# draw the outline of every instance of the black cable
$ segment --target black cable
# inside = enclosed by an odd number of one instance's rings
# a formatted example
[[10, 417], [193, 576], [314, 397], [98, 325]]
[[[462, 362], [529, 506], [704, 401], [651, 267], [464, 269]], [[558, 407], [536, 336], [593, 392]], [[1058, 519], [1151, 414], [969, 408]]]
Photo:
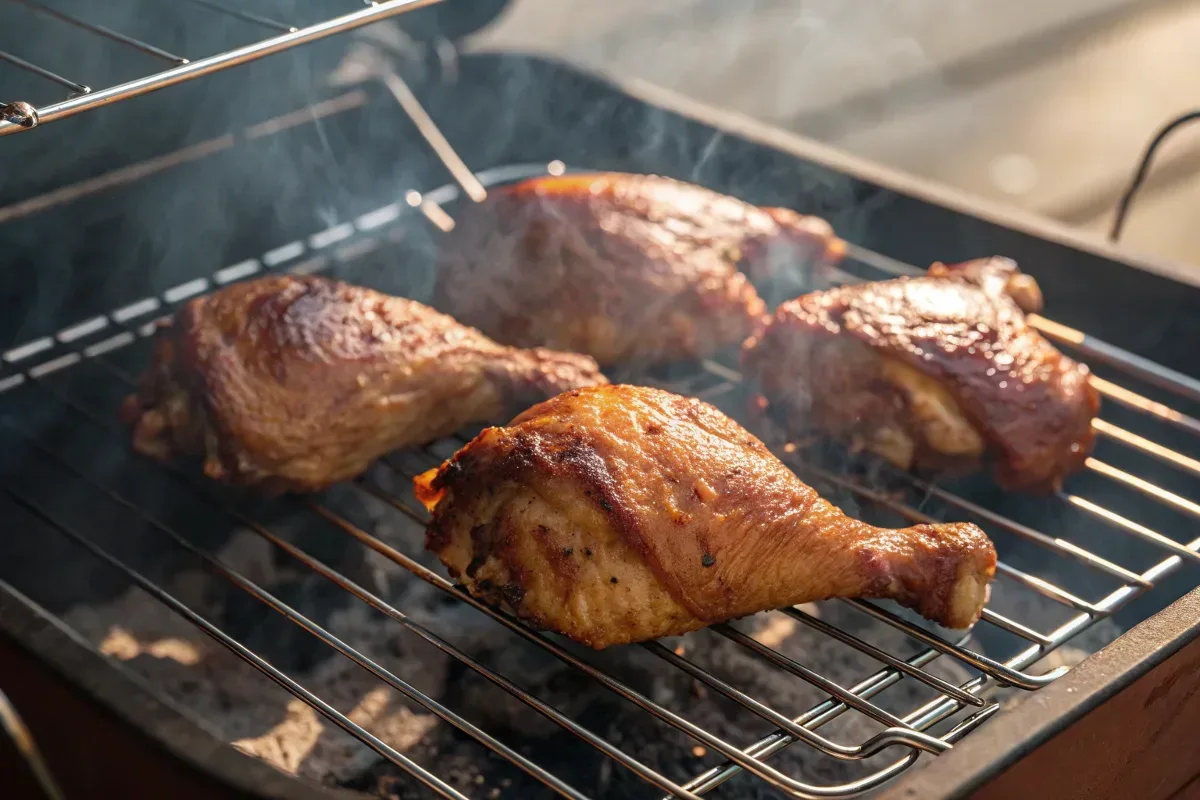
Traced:
[[1118, 205], [1114, 221], [1108, 238], [1115, 243], [1119, 238], [1132, 202], [1136, 194], [1146, 180], [1155, 152], [1167, 137], [1176, 130], [1186, 124], [1200, 119], [1200, 110], [1195, 110], [1179, 116], [1161, 128], [1144, 151], [1133, 179], [1124, 193]]

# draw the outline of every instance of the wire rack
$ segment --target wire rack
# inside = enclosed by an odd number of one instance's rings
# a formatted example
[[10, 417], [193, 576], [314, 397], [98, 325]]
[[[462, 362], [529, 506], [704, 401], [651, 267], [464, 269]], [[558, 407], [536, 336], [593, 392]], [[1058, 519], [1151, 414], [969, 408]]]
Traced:
[[140, 52], [170, 67], [105, 89], [85, 84], [86, 76], [66, 76], [4, 49], [8, 37], [0, 36], [0, 80], [6, 68], [21, 70], [70, 91], [69, 99], [40, 107], [16, 98], [0, 98], [0, 136], [9, 135], [188, 81], [353, 29], [408, 11], [435, 4], [440, 0], [332, 0], [330, 9], [343, 5], [347, 13], [302, 27], [214, 0], [180, 0], [244, 23], [253, 29], [274, 31], [275, 35], [234, 49], [200, 58], [193, 58], [170, 52], [154, 44], [34, 0], [0, 0], [25, 7], [35, 14], [52, 19], [55, 24], [72, 27]]
[[[1000, 561], [997, 580], [1017, 584], [1072, 612], [1068, 621], [1043, 631], [1044, 620], [1017, 620], [985, 608], [981, 623], [1014, 634], [1023, 645], [1002, 661], [905, 619], [881, 605], [857, 600], [842, 601], [921, 644], [913, 657], [899, 657], [798, 608], [780, 610], [791, 619], [880, 662], [883, 668], [846, 688], [730, 625], [713, 625], [713, 632], [742, 646], [783, 673], [828, 693], [827, 699], [795, 717], [774, 709], [659, 642], [639, 646], [776, 729], [747, 747], [726, 741], [561, 646], [555, 639], [473, 599], [443, 577], [337, 512], [321, 497], [294, 500], [316, 520], [331, 523], [353, 539], [577, 670], [726, 760], [682, 783], [668, 778], [468, 654], [437, 632], [283, 537], [215, 488], [183, 470], [165, 467], [171, 480], [262, 537], [288, 556], [370, 606], [671, 797], [698, 798], [744, 770], [795, 798], [848, 797], [881, 785], [912, 766], [922, 753], [941, 754], [999, 710], [988, 691], [999, 686], [1035, 691], [1065, 673], [1065, 667], [1034, 675], [1027, 668], [1100, 620], [1105, 619], [1188, 562], [1200, 562], [1200, 538], [1180, 543], [1083, 495], [1061, 492], [1055, 500], [1096, 518], [1118, 535], [1137, 538], [1162, 553], [1152, 567], [1138, 571], [1049, 532], [1036, 530], [937, 486], [897, 472], [915, 497], [936, 498], [962, 518], [975, 518], [993, 533], [1001, 530], [1119, 582], [1119, 587], [1096, 599], [1083, 598], [1048, 580]], [[9, 398], [36, 391], [112, 439], [113, 446], [128, 447], [128, 435], [115, 420], [65, 389], [57, 377], [77, 369], [95, 370], [103, 379], [131, 388], [135, 379], [112, 359], [113, 353], [153, 334], [155, 320], [210, 289], [276, 270], [310, 273], [346, 266], [385, 243], [390, 229], [426, 220], [443, 229], [454, 224], [444, 207], [505, 181], [564, 170], [564, 164], [509, 165], [470, 176], [472, 180], [422, 193], [409, 192], [406, 199], [221, 270], [4, 352], [0, 388]], [[588, 795], [437, 701], [207, 551], [72, 460], [71, 455], [8, 415], [4, 424], [28, 446], [141, 519], [231, 583], [563, 797], [582, 798]], [[89, 532], [65, 521], [58, 509], [9, 485], [4, 491], [18, 505], [113, 568], [303, 702], [442, 797], [463, 798], [461, 791], [381, 740], [88, 536]], [[1195, 478], [1200, 475], [1200, 463], [1166, 443], [1171, 435], [1200, 435], [1200, 421], [1120, 384], [1097, 378], [1096, 386], [1114, 405], [1134, 410], [1158, 431], [1157, 439], [1143, 436], [1101, 418], [1095, 422], [1098, 435]], [[1152, 384], [1188, 402], [1200, 401], [1198, 382], [1047, 319], [1031, 319], [1047, 336], [1094, 362], [1108, 364], [1135, 381]], [[773, 767], [770, 756], [798, 741], [835, 759], [862, 760], [886, 750], [897, 752], [896, 760], [860, 779], [838, 785], [808, 783]], [[862, 500], [915, 521], [932, 520], [913, 503], [817, 465], [793, 442], [777, 451], [802, 479], [839, 486]], [[1200, 504], [1093, 457], [1087, 470], [1189, 518], [1200, 517]], [[728, 365], [709, 361], [666, 388], [712, 400], [737, 390], [742, 377]], [[917, 269], [851, 244], [836, 280], [916, 274]], [[901, 717], [871, 699], [902, 680], [921, 681], [938, 695]], [[821, 734], [822, 726], [853, 710], [884, 727], [865, 741], [847, 745]], [[382, 502], [415, 524], [425, 524], [426, 512], [366, 476], [352, 484], [353, 490]], [[954, 659], [976, 676], [955, 686], [926, 669], [938, 658]], [[432, 447], [411, 454], [427, 467], [438, 462]], [[404, 479], [416, 472], [390, 457], [384, 462]]]

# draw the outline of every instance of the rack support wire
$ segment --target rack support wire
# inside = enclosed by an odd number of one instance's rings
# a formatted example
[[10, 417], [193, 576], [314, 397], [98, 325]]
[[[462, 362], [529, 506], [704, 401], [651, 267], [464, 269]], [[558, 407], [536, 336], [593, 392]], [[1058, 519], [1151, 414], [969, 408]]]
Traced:
[[[442, 0], [383, 0], [351, 13], [299, 29], [255, 15], [237, 14], [266, 27], [287, 29], [279, 35], [219, 54], [180, 63], [176, 67], [104, 89], [95, 90], [0, 50], [0, 58], [73, 90], [78, 95], [67, 100], [38, 108], [26, 102], [14, 101], [0, 104], [0, 136], [12, 135], [42, 125], [188, 81], [391, 17], [395, 15], [435, 4]], [[118, 36], [128, 44], [150, 48], [174, 60], [182, 58], [113, 31], [101, 31], [87, 23], [96, 35]], [[228, 13], [233, 10], [209, 1], [205, 6]]]

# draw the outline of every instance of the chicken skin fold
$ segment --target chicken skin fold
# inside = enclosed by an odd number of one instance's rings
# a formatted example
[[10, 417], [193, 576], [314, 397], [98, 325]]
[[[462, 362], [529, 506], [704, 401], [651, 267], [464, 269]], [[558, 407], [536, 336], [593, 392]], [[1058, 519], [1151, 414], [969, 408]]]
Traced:
[[660, 390], [620, 384], [572, 390], [529, 409], [506, 426], [487, 429], [446, 462], [414, 479], [418, 496], [432, 513], [425, 544], [471, 594], [539, 625], [597, 649], [681, 633], [764, 610], [833, 597], [891, 598], [946, 626], [963, 629], [979, 618], [996, 565], [995, 547], [979, 528], [969, 523], [925, 524], [903, 529], [881, 529], [847, 517], [797, 478], [758, 439], [709, 404]]
[[121, 416], [134, 427], [133, 444], [138, 451], [164, 461], [181, 454], [202, 456], [207, 476], [240, 485], [256, 485], [269, 492], [315, 491], [357, 475], [386, 452], [433, 441], [469, 423], [492, 421], [567, 389], [607, 382], [591, 357], [540, 349], [522, 350], [502, 345], [417, 302], [318, 277], [280, 275], [237, 284], [191, 301], [158, 332], [153, 359], [136, 394], [126, 399]]
[[1006, 489], [1040, 491], [1058, 489], [1066, 476], [1081, 468], [1093, 448], [1092, 421], [1099, 411], [1099, 394], [1089, 383], [1089, 368], [1063, 355], [1026, 321], [1026, 313], [1041, 310], [1042, 297], [1036, 283], [1008, 259], [988, 258], [951, 266], [936, 263], [926, 276], [849, 285], [805, 295], [781, 305], [764, 332], [748, 341], [742, 354], [747, 373], [756, 379], [773, 412], [794, 432], [823, 431], [850, 442], [853, 448], [874, 452], [901, 468], [958, 473], [975, 470], [990, 461], [997, 482]]
[[591, 354], [603, 367], [626, 362], [645, 364], [697, 359], [741, 342], [763, 322], [767, 310], [750, 279], [765, 278], [781, 266], [837, 260], [843, 247], [826, 221], [781, 208], [761, 208], [698, 186], [656, 176], [606, 173], [537, 178], [491, 190], [486, 201], [466, 208], [442, 247], [434, 305], [499, 341], [522, 347], [543, 346]]

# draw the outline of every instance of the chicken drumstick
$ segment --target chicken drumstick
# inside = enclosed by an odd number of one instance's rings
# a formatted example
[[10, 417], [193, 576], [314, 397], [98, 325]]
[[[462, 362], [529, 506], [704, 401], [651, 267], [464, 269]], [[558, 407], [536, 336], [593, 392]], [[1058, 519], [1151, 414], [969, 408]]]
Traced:
[[572, 390], [527, 410], [506, 427], [486, 429], [445, 464], [416, 478], [417, 495], [433, 513], [425, 543], [472, 594], [595, 648], [677, 634], [763, 610], [832, 597], [891, 598], [948, 627], [963, 628], [978, 619], [997, 560], [993, 545], [979, 528], [969, 523], [922, 525], [896, 530], [877, 528], [849, 518], [794, 476], [760, 441], [709, 404], [655, 389], [617, 385]]
[[576, 354], [505, 347], [420, 303], [317, 277], [281, 275], [235, 285], [192, 301], [159, 332], [154, 359], [137, 394], [126, 399], [121, 415], [134, 426], [134, 447], [164, 461], [179, 453], [203, 455], [206, 475], [233, 483], [258, 485], [269, 491], [314, 491], [362, 473], [374, 459], [392, 450], [425, 443], [473, 422], [485, 422], [567, 389], [606, 382], [592, 359]]

